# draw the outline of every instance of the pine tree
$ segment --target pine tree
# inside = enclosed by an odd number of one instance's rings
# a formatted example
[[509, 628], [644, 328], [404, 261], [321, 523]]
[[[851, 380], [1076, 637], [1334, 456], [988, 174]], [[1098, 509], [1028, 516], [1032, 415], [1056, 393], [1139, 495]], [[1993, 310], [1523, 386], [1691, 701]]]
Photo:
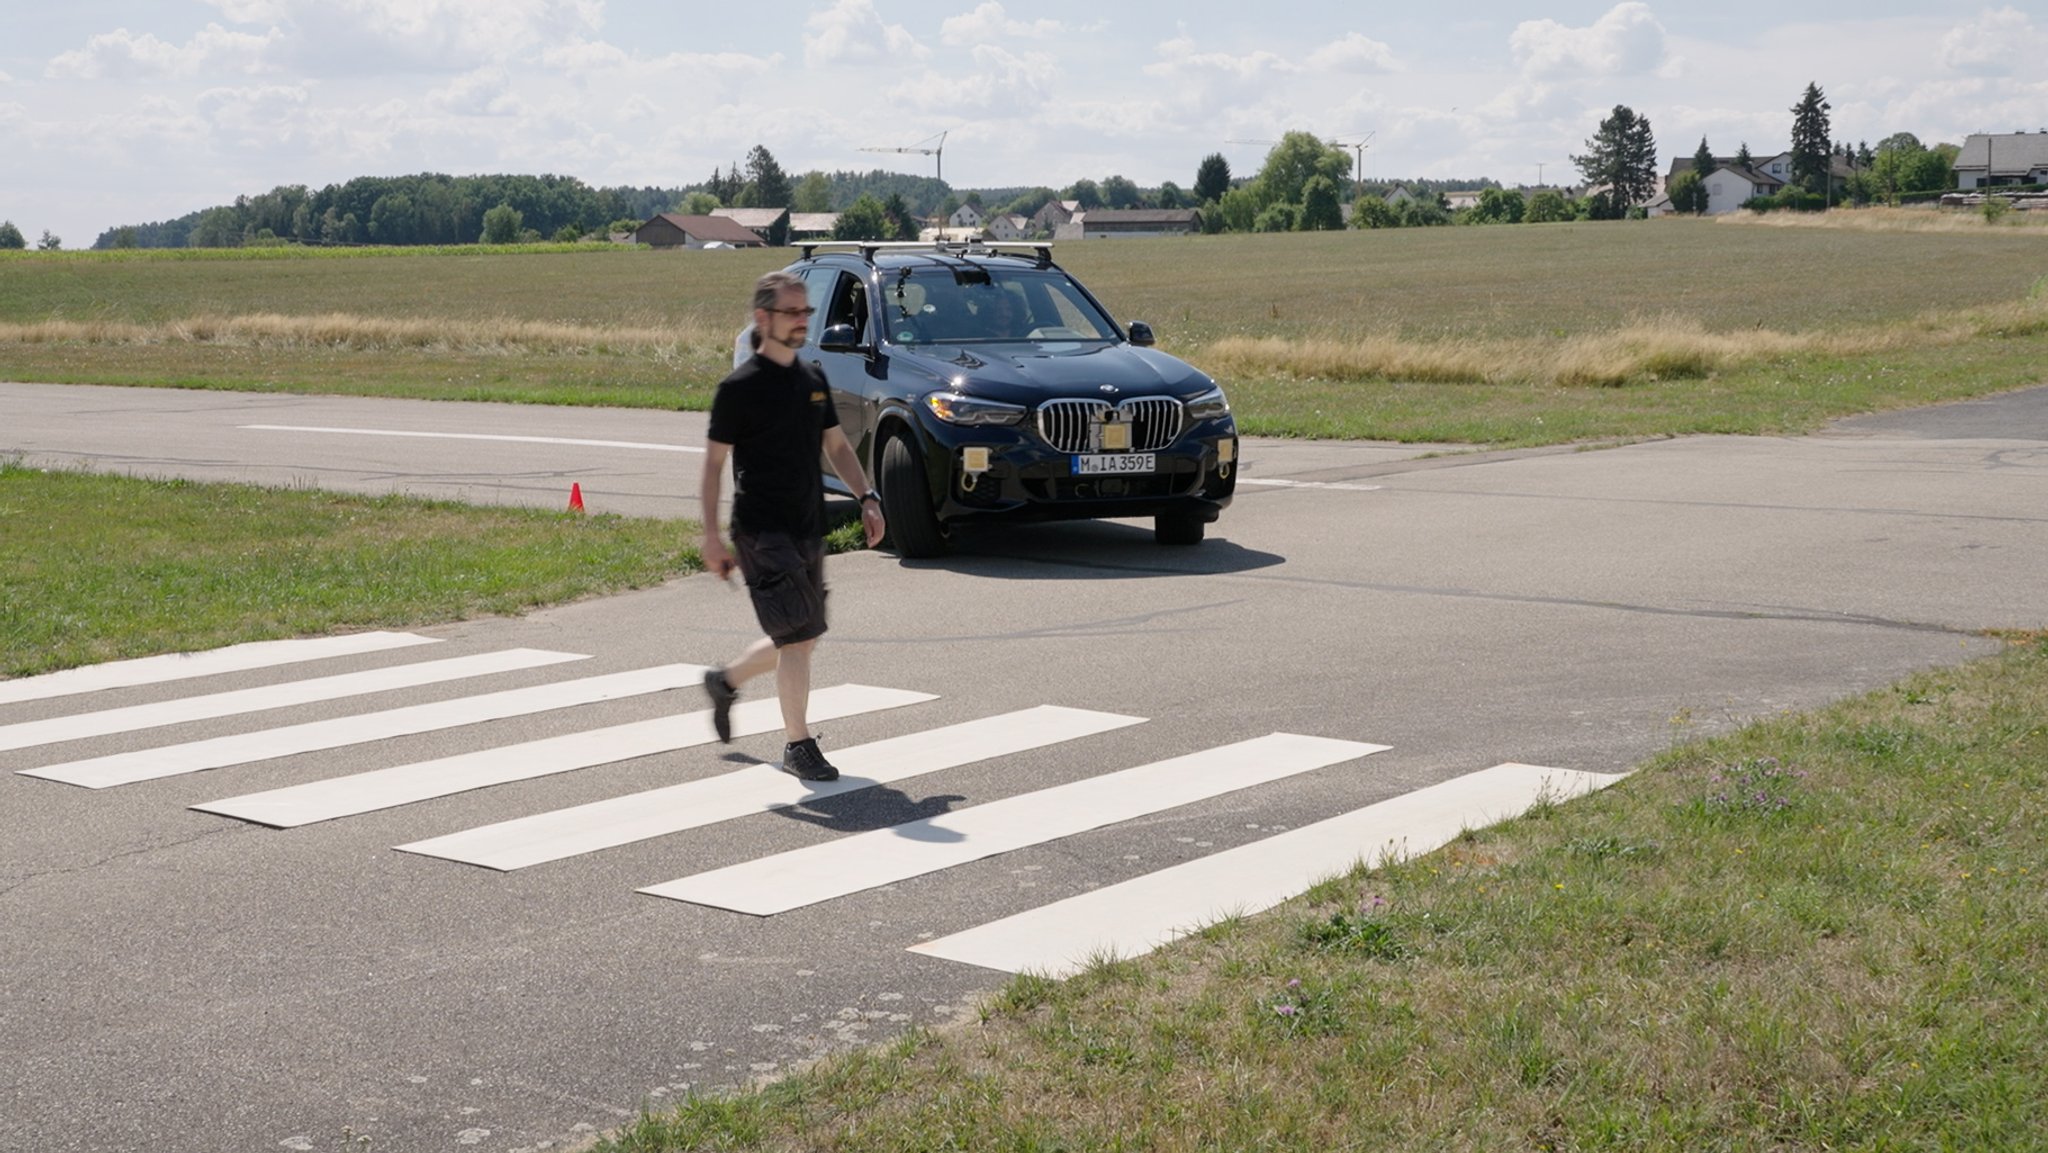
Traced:
[[790, 181], [773, 156], [764, 146], [756, 145], [749, 154], [747, 160], [747, 186], [744, 203], [751, 207], [774, 208], [788, 208], [793, 198]]
[[1791, 138], [1792, 179], [1810, 192], [1825, 192], [1830, 178], [1831, 160], [1829, 150], [1829, 113], [1831, 106], [1816, 83], [1809, 83], [1799, 103], [1791, 109], [1794, 115]]
[[1219, 153], [1212, 153], [1200, 163], [1193, 188], [1197, 199], [1201, 203], [1219, 201], [1230, 186], [1231, 172], [1227, 159]]
[[1588, 152], [1571, 158], [1588, 184], [1607, 184], [1608, 190], [1599, 196], [1594, 213], [1600, 218], [1617, 219], [1626, 215], [1631, 207], [1646, 202], [1655, 190], [1656, 152], [1649, 121], [1624, 105], [1616, 105], [1610, 115], [1602, 121], [1595, 136], [1586, 141]]
[[1693, 158], [1693, 169], [1703, 180], [1715, 170], [1717, 166], [1707, 139], [1703, 136], [1699, 146]]

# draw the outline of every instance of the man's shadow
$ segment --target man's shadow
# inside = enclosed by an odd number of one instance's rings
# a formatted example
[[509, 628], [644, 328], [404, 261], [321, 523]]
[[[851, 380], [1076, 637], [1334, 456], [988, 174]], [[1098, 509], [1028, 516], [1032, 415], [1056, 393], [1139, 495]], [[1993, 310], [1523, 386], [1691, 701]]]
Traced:
[[[950, 843], [964, 840], [964, 834], [930, 825], [927, 821], [951, 812], [955, 804], [966, 799], [962, 794], [945, 794], [914, 798], [897, 788], [868, 781], [854, 773], [839, 778], [847, 791], [808, 796], [794, 806], [778, 807], [772, 811], [784, 817], [847, 834], [894, 828], [900, 837], [933, 843]], [[780, 772], [773, 763], [740, 754], [728, 754], [726, 759], [761, 765], [770, 772]]]

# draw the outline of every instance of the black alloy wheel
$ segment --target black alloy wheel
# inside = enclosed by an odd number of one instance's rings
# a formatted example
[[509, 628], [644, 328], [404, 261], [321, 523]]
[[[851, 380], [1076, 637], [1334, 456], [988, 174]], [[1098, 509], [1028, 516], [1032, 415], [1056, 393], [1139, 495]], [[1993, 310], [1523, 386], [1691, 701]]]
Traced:
[[878, 484], [887, 525], [887, 541], [903, 559], [920, 559], [940, 555], [945, 549], [945, 536], [930, 501], [922, 464], [907, 436], [891, 437], [885, 446], [880, 462]]

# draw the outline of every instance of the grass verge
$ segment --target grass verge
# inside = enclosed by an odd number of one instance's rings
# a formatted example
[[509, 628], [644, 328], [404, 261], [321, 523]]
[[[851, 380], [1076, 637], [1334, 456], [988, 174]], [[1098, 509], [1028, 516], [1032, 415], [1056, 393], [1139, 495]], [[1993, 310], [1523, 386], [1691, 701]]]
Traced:
[[428, 501], [37, 470], [0, 462], [0, 675], [21, 676], [107, 660], [370, 627], [407, 627], [502, 613], [650, 584], [698, 569], [695, 524]]
[[1608, 791], [1467, 834], [1441, 851], [1391, 868], [1355, 870], [1264, 916], [1224, 923], [1145, 958], [1103, 963], [1064, 983], [1020, 976], [984, 1005], [979, 1020], [824, 1062], [758, 1091], [687, 1100], [604, 1140], [605, 1153], [681, 1150], [1199, 1150], [2041, 1148], [2048, 1068], [2048, 821], [2048, 636], [2017, 637], [2003, 656], [1931, 673], [1812, 714], [1783, 717], [1667, 753]]

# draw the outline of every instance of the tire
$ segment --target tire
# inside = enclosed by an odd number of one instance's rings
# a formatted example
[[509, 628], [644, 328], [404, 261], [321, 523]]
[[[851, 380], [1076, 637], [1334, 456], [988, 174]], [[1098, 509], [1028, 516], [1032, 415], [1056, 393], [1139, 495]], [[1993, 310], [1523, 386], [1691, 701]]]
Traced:
[[1174, 546], [1190, 546], [1200, 544], [1204, 537], [1206, 523], [1197, 516], [1184, 513], [1164, 513], [1154, 517], [1155, 542], [1161, 545]]
[[937, 556], [944, 551], [945, 537], [930, 502], [922, 465], [907, 437], [897, 436], [887, 442], [879, 466], [878, 487], [887, 524], [887, 542], [903, 559], [917, 559]]

